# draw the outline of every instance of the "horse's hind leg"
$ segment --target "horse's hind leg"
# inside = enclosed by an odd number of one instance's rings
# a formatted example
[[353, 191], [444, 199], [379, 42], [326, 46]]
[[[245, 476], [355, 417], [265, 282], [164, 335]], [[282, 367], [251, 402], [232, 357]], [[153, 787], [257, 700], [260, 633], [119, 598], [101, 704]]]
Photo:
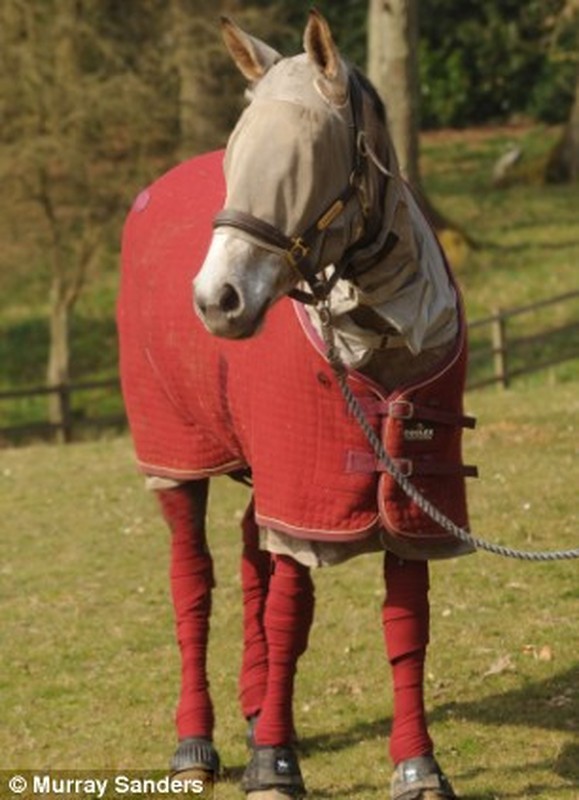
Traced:
[[410, 797], [420, 800], [451, 800], [456, 796], [433, 756], [433, 743], [428, 731], [424, 703], [424, 665], [429, 638], [428, 563], [424, 561], [403, 561], [390, 553], [385, 556], [385, 578], [387, 591], [383, 607], [383, 623], [387, 653], [392, 669], [394, 696], [394, 707], [390, 747], [390, 753], [395, 766], [392, 782], [392, 800]]
[[305, 791], [297, 758], [292, 745], [294, 732], [293, 711], [293, 691], [298, 659], [307, 648], [308, 636], [313, 617], [314, 601], [313, 585], [308, 569], [287, 556], [273, 556], [273, 570], [270, 579], [264, 618], [269, 660], [266, 692], [262, 708], [255, 728], [252, 758], [244, 774], [242, 785], [249, 798], [269, 799], [301, 796]]
[[179, 745], [172, 762], [173, 771], [191, 770], [205, 779], [211, 779], [219, 768], [218, 756], [212, 744], [214, 721], [213, 707], [209, 692], [206, 665], [212, 590], [214, 583], [212, 559], [206, 543], [205, 525], [208, 491], [208, 479], [179, 484], [173, 488], [158, 491], [157, 495], [165, 518], [171, 529], [171, 555], [170, 578], [178, 643], [180, 648], [182, 666], [181, 689], [176, 716]]
[[264, 617], [271, 570], [271, 557], [268, 552], [260, 549], [259, 542], [259, 529], [255, 520], [254, 500], [251, 500], [242, 522], [243, 544], [241, 563], [241, 577], [243, 601], [243, 654], [239, 682], [239, 694], [242, 712], [247, 720], [254, 720], [261, 710], [266, 692], [268, 668], [268, 656]]

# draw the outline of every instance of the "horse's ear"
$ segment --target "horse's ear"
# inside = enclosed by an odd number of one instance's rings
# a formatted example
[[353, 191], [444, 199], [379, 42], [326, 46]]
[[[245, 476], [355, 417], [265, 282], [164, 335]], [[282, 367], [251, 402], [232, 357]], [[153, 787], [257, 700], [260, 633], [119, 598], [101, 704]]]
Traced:
[[222, 15], [221, 20], [222, 35], [227, 48], [235, 63], [246, 79], [253, 83], [262, 78], [269, 69], [283, 57], [278, 52], [266, 44], [246, 33], [228, 17]]
[[317, 85], [329, 101], [340, 106], [346, 102], [348, 94], [348, 80], [346, 70], [326, 19], [316, 10], [316, 9], [312, 9], [305, 29], [303, 43], [305, 51], [311, 61], [321, 74]]

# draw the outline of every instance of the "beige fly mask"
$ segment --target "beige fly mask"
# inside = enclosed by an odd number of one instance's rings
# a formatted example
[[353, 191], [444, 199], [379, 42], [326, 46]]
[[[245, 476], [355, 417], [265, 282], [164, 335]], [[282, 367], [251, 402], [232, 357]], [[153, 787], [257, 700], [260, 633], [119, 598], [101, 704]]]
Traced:
[[[244, 111], [231, 136], [226, 150], [225, 167], [227, 194], [225, 208], [246, 212], [268, 223], [289, 236], [299, 235], [316, 222], [348, 184], [353, 166], [355, 132], [349, 100], [342, 106], [332, 105], [316, 87], [316, 74], [305, 55], [278, 62], [256, 85], [249, 107]], [[323, 246], [324, 264], [338, 259], [346, 248], [361, 236], [363, 225], [360, 204], [352, 201], [326, 232], [327, 238]], [[252, 236], [239, 231], [241, 236]]]

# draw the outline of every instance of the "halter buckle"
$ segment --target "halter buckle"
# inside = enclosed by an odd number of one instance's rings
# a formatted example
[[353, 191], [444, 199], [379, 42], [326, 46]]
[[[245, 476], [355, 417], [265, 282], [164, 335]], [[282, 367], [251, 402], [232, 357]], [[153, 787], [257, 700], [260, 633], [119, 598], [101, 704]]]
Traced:
[[291, 247], [286, 251], [288, 260], [293, 267], [296, 267], [309, 253], [310, 249], [300, 237], [295, 237], [292, 241]]
[[388, 415], [395, 419], [407, 420], [414, 418], [414, 404], [407, 400], [400, 399], [389, 402], [388, 406]]

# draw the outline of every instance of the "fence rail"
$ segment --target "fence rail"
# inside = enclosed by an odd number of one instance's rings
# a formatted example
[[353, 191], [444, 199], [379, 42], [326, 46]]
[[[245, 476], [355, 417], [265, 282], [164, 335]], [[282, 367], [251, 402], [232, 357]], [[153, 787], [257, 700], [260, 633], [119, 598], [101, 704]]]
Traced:
[[58, 421], [42, 420], [0, 427], [0, 443], [23, 437], [44, 437], [49, 436], [66, 443], [71, 442], [77, 429], [90, 427], [102, 429], [123, 426], [127, 423], [124, 411], [108, 414], [100, 414], [96, 417], [88, 417], [73, 408], [72, 400], [73, 396], [83, 392], [98, 390], [107, 390], [118, 397], [120, 407], [120, 381], [117, 377], [112, 379], [65, 383], [59, 385], [30, 387], [0, 392], [0, 401], [22, 399], [53, 395], [57, 395]]
[[[469, 361], [469, 379], [466, 388], [473, 390], [497, 383], [504, 388], [508, 387], [514, 378], [549, 368], [579, 357], [579, 309], [575, 317], [578, 321], [566, 322], [559, 325], [552, 324], [531, 333], [518, 334], [512, 330], [513, 322], [528, 318], [536, 312], [568, 304], [579, 299], [579, 289], [531, 304], [509, 309], [498, 309], [490, 316], [473, 321], [468, 327], [471, 340], [471, 349]], [[492, 374], [480, 378], [481, 361], [492, 365]], [[481, 343], [480, 332], [486, 328], [489, 332], [488, 344]]]
[[[579, 300], [579, 289], [531, 304], [504, 310], [500, 309], [490, 316], [473, 321], [468, 327], [471, 344], [467, 390], [474, 390], [494, 384], [507, 388], [515, 378], [551, 367], [579, 357], [579, 321], [567, 322], [557, 326], [550, 325], [542, 330], [517, 335], [512, 332], [513, 320], [527, 317], [535, 312]], [[121, 410], [119, 378], [103, 380], [67, 383], [51, 387], [39, 386], [0, 392], [0, 402], [51, 395], [58, 395], [59, 422], [44, 420], [0, 427], [0, 444], [22, 438], [51, 436], [65, 442], [71, 442], [80, 428], [97, 428], [118, 427], [127, 424], [124, 411], [90, 417], [73, 408], [72, 397], [82, 392], [105, 390], [116, 396]], [[579, 320], [579, 310], [575, 318]]]

